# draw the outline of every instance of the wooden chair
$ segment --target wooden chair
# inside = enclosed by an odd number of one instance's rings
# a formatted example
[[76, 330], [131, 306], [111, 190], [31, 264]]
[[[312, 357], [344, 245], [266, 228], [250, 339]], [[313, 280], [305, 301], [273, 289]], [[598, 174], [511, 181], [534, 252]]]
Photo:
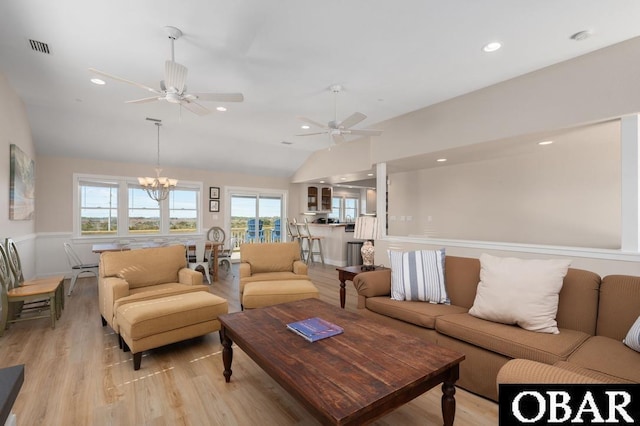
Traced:
[[[51, 318], [51, 328], [55, 328], [55, 322], [60, 316], [63, 305], [64, 295], [63, 288], [64, 276], [34, 280], [28, 282], [23, 285], [15, 285], [8, 254], [4, 246], [0, 245], [0, 301], [2, 309], [0, 316], [0, 336], [2, 336], [9, 323], [41, 318]], [[32, 307], [28, 313], [23, 309], [23, 304], [31, 302], [42, 302], [39, 307]], [[44, 309], [49, 311], [47, 315], [41, 314]]]

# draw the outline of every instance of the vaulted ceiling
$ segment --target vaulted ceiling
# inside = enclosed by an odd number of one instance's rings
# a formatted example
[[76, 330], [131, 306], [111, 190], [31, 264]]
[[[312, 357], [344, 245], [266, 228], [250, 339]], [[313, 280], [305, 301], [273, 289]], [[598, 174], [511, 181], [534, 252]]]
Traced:
[[[640, 2], [633, 0], [483, 0], [320, 1], [302, 0], [203, 0], [171, 1], [161, 0], [109, 1], [63, 0], [48, 2], [35, 0], [9, 0], [0, 2], [0, 69], [25, 103], [38, 154], [153, 164], [156, 159], [156, 129], [146, 118], [162, 119], [161, 164], [165, 165], [286, 177], [291, 175], [312, 152], [332, 145], [328, 135], [302, 137], [294, 135], [316, 129], [302, 130], [297, 116], [305, 116], [322, 123], [360, 111], [369, 117], [355, 128], [375, 128], [378, 122], [572, 58], [640, 35]], [[103, 87], [90, 83], [90, 67], [156, 88], [164, 77], [164, 62], [172, 56], [165, 26], [178, 27], [184, 35], [175, 42], [175, 60], [188, 68], [187, 90], [198, 92], [242, 92], [245, 98], [243, 103], [201, 102], [214, 112], [202, 117], [167, 101], [126, 105], [124, 101], [148, 97], [150, 93], [136, 86], [108, 79]], [[49, 54], [32, 50], [30, 39], [48, 44]], [[484, 53], [482, 46], [496, 40], [504, 46], [496, 52]], [[328, 88], [337, 83], [345, 88], [335, 100]], [[570, 38], [573, 34], [587, 30], [591, 35], [580, 42]], [[216, 112], [216, 106], [226, 106], [227, 112]]]

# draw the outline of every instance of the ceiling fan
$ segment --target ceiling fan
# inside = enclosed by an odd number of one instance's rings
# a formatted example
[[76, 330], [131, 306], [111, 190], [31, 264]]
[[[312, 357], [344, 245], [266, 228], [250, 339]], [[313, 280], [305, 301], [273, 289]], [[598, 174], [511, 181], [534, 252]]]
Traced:
[[333, 85], [329, 88], [334, 94], [334, 120], [330, 121], [325, 125], [308, 118], [299, 116], [298, 119], [304, 122], [323, 129], [322, 131], [309, 133], [299, 134], [295, 136], [308, 136], [325, 134], [329, 134], [335, 143], [342, 143], [346, 141], [344, 135], [378, 136], [382, 134], [382, 130], [366, 129], [353, 129], [351, 128], [367, 118], [365, 114], [358, 112], [352, 114], [340, 122], [337, 119], [337, 94], [342, 91], [342, 86], [338, 85]]
[[164, 28], [168, 35], [171, 45], [171, 60], [165, 61], [165, 76], [164, 80], [160, 81], [160, 88], [156, 89], [137, 82], [103, 72], [93, 68], [88, 68], [92, 73], [139, 87], [155, 94], [154, 96], [134, 100], [126, 101], [126, 103], [143, 103], [163, 100], [170, 103], [179, 104], [195, 114], [202, 115], [210, 113], [212, 111], [195, 101], [242, 102], [244, 99], [242, 93], [209, 93], [187, 92], [186, 81], [188, 70], [185, 66], [174, 61], [174, 41], [182, 36], [182, 31], [177, 28], [170, 26]]

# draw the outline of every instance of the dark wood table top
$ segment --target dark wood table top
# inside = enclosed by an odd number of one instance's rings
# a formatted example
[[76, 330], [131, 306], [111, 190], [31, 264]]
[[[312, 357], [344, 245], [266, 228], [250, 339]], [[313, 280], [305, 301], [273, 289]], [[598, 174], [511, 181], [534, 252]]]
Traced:
[[15, 366], [0, 369], [0, 424], [4, 425], [11, 412], [14, 403], [18, 395], [24, 381], [24, 365], [17, 365]]
[[[357, 314], [343, 310], [316, 299], [308, 299], [264, 308], [223, 315], [219, 319], [228, 337], [284, 388], [300, 401], [321, 423], [336, 424], [358, 424], [375, 419], [391, 411], [445, 380], [451, 380], [450, 371], [455, 370], [453, 381], [457, 379], [458, 364], [464, 359], [464, 355], [430, 343], [424, 340], [364, 318]], [[344, 328], [343, 334], [311, 343], [287, 329], [285, 324], [315, 316], [321, 317]]]

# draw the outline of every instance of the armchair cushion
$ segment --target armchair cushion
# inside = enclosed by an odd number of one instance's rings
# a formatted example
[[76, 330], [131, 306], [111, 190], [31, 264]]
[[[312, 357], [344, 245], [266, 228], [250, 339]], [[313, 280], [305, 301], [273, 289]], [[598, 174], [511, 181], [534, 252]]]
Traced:
[[164, 247], [132, 250], [131, 251], [109, 252], [103, 253], [101, 257], [102, 276], [117, 276], [126, 280], [131, 288], [141, 287], [171, 282], [178, 282], [178, 270], [187, 267], [185, 247], [180, 245]]
[[286, 243], [271, 243], [245, 244], [241, 245], [240, 250], [241, 261], [250, 265], [252, 274], [263, 272], [293, 272], [293, 265], [295, 261], [300, 261], [300, 248], [298, 242], [288, 242]]

